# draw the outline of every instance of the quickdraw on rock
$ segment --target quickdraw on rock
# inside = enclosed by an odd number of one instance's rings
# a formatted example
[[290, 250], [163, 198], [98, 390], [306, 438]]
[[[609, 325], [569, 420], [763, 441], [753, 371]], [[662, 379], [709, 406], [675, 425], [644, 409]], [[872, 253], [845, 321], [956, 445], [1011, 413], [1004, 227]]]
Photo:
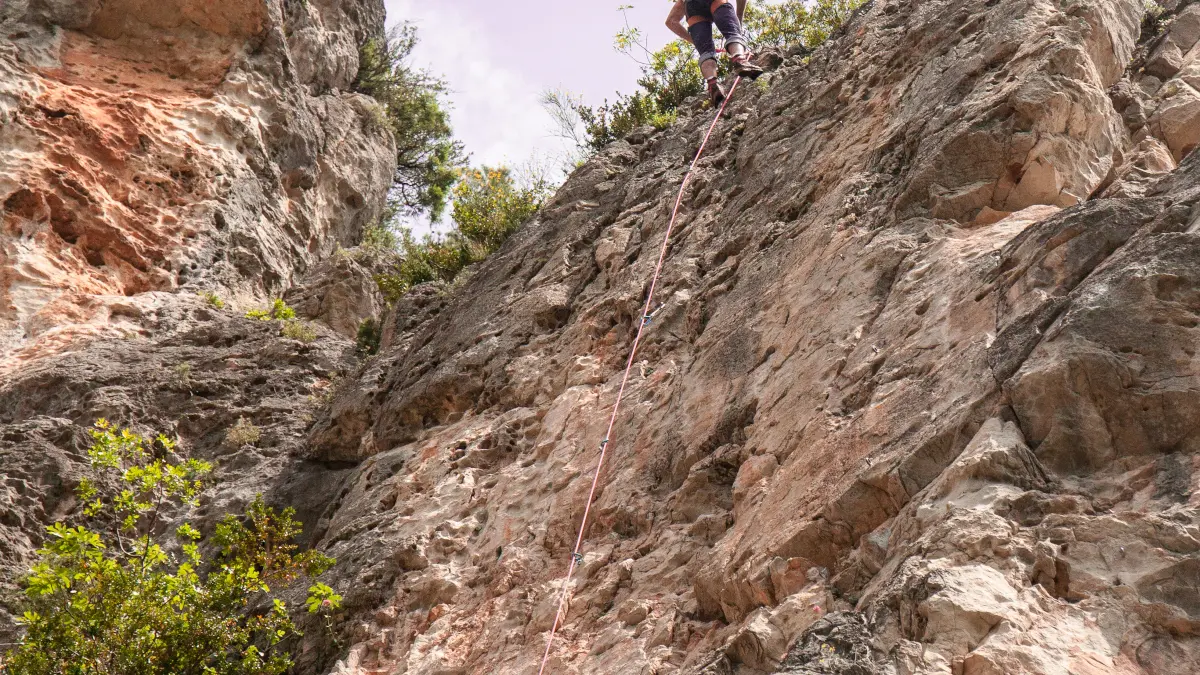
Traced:
[[637, 331], [632, 345], [605, 436], [600, 445], [600, 452], [569, 567], [563, 582], [555, 618], [550, 631], [538, 674], [543, 675], [549, 659], [553, 641], [560, 623], [575, 569], [583, 560], [581, 549], [599, 479], [607, 454], [609, 444], [641, 339], [647, 326], [658, 311], [662, 309], [662, 304], [652, 312], [654, 296], [666, 256], [671, 235], [675, 225], [686, 188], [714, 130], [742, 78], [737, 77], [727, 96], [721, 104], [682, 182], [663, 241]]

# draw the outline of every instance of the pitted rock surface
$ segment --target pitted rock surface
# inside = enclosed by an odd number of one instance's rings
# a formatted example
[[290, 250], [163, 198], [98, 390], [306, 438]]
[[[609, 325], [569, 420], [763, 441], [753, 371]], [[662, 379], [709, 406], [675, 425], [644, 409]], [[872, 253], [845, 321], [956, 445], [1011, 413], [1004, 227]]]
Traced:
[[[1173, 673], [1200, 670], [1196, 451], [1200, 377], [1194, 366], [1200, 307], [1200, 164], [1192, 135], [1197, 87], [1196, 2], [1166, 2], [1156, 17], [1138, 0], [875, 0], [816, 53], [775, 55], [763, 84], [739, 87], [687, 192], [658, 293], [661, 304], [637, 359], [548, 671], [556, 673], [949, 673]], [[117, 310], [132, 338], [66, 343], [54, 364], [21, 361], [0, 387], [0, 448], [11, 515], [2, 520], [5, 570], [19, 570], [47, 521], [69, 515], [84, 426], [97, 414], [173, 429], [189, 446], [227, 466], [211, 514], [261, 493], [301, 503], [308, 541], [340, 560], [325, 580], [347, 596], [336, 642], [310, 631], [298, 671], [350, 673], [537, 673], [607, 422], [677, 188], [713, 112], [695, 99], [668, 130], [640, 129], [580, 167], [545, 208], [456, 287], [419, 287], [389, 310], [379, 356], [355, 362], [349, 329], [378, 303], [356, 262], [331, 253], [347, 231], [331, 227], [307, 253], [261, 260], [306, 316], [330, 325], [307, 347], [168, 287], [136, 294]], [[311, 0], [304, 11], [326, 29], [283, 31], [296, 54], [332, 54], [285, 72], [332, 106], [347, 73], [331, 9]], [[29, 3], [29, 15], [48, 16], [88, 40], [111, 40], [85, 28], [97, 19], [61, 3]], [[251, 418], [265, 430], [261, 448], [227, 448], [220, 440], [237, 417]], [[256, 231], [264, 250], [290, 250], [288, 220], [271, 211]], [[165, 379], [185, 359], [203, 389], [171, 390]], [[234, 13], [224, 33], [195, 19], [189, 28], [229, 36], [255, 21]], [[383, 196], [362, 190], [340, 214], [364, 213]], [[104, 255], [124, 256], [114, 238]]]
[[375, 0], [342, 3], [285, 1], [91, 0], [76, 3], [19, 0], [0, 7], [0, 28], [7, 36], [0, 59], [0, 216], [0, 374], [68, 349], [84, 339], [121, 336], [129, 331], [117, 304], [144, 305], [149, 292], [211, 291], [249, 303], [292, 286], [302, 273], [343, 245], [350, 246], [380, 213], [394, 165], [391, 137], [374, 122], [373, 101], [348, 92], [358, 68], [358, 45], [382, 30], [383, 5]]

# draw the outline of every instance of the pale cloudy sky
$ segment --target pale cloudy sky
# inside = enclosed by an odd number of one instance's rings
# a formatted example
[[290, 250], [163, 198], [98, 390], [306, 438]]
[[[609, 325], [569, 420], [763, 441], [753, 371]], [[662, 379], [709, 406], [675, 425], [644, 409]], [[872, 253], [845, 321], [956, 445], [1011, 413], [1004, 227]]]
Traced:
[[549, 155], [561, 151], [563, 144], [552, 136], [552, 122], [539, 105], [538, 96], [545, 90], [560, 87], [582, 95], [589, 104], [597, 104], [618, 91], [631, 92], [640, 73], [635, 62], [613, 50], [613, 35], [625, 25], [617, 6], [622, 3], [635, 5], [627, 12], [631, 23], [641, 27], [654, 49], [673, 38], [663, 24], [671, 4], [666, 0], [510, 0], [503, 2], [485, 0], [386, 0], [389, 25], [408, 20], [417, 24], [421, 41], [414, 55], [415, 61], [443, 77], [454, 91], [450, 96], [455, 133], [464, 143], [475, 164], [522, 164], [534, 154]]

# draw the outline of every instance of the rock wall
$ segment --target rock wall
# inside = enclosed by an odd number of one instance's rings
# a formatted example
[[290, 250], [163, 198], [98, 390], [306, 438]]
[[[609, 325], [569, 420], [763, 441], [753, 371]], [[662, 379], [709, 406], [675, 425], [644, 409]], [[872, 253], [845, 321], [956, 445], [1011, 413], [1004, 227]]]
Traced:
[[[189, 0], [6, 0], [0, 3], [0, 403], [0, 614], [0, 642], [12, 643], [11, 590], [49, 524], [74, 513], [73, 490], [85, 461], [86, 427], [98, 416], [179, 434], [190, 451], [219, 461], [223, 489], [198, 517], [238, 510], [259, 491], [297, 505], [311, 523], [325, 506], [310, 480], [335, 480], [341, 469], [305, 461], [302, 436], [338, 376], [355, 364], [351, 344], [324, 327], [313, 345], [282, 338], [278, 327], [238, 317], [298, 284], [309, 269], [336, 264], [338, 247], [353, 245], [381, 212], [396, 162], [390, 133], [378, 126], [377, 103], [351, 91], [362, 43], [385, 30], [382, 0], [233, 1]], [[224, 434], [241, 417], [261, 427], [264, 438], [255, 446], [229, 447]], [[197, 295], [215, 292], [227, 305], [221, 311]]]
[[[813, 56], [786, 55], [763, 84], [740, 87], [689, 192], [661, 286], [662, 299], [612, 443], [569, 612], [552, 654], [551, 672], [820, 673], [1180, 672], [1194, 669], [1189, 570], [1196, 560], [1193, 488], [1194, 327], [1189, 256], [1200, 172], [1189, 141], [1171, 141], [1159, 120], [1196, 114], [1186, 73], [1197, 62], [1189, 27], [1199, 6], [1174, 6], [1155, 23], [1140, 2], [879, 2]], [[338, 397], [312, 434], [316, 458], [359, 463], [319, 529], [322, 543], [353, 562], [338, 568], [360, 617], [354, 647], [336, 672], [536, 672], [606, 421], [675, 192], [711, 114], [697, 104], [678, 125], [662, 133], [638, 131], [576, 172], [549, 206], [453, 297], [418, 296], [396, 310], [387, 354]], [[1150, 72], [1172, 45], [1184, 56]]]
[[0, 374], [92, 338], [142, 334], [163, 293], [210, 291], [248, 303], [291, 286], [308, 267], [357, 240], [364, 224], [378, 217], [394, 164], [390, 136], [373, 121], [371, 100], [347, 92], [357, 71], [359, 44], [383, 30], [383, 2], [120, 0], [77, 2], [26, 0], [6, 3], [0, 11], [0, 28], [7, 37], [0, 63], [0, 205]]
[[[569, 608], [551, 653], [552, 673], [1180, 673], [1200, 668], [1196, 440], [1200, 201], [1198, 3], [1166, 2], [1157, 17], [1139, 0], [875, 0], [815, 54], [763, 55], [769, 76], [740, 86], [688, 191], [659, 292], [663, 303], [647, 335], [612, 443]], [[713, 112], [694, 100], [669, 130], [639, 129], [579, 168], [539, 214], [457, 288], [419, 287], [389, 310], [381, 355], [356, 363], [345, 335], [376, 303], [355, 260], [326, 255], [381, 196], [367, 190], [335, 209], [333, 168], [311, 175], [312, 220], [297, 206], [237, 239], [259, 267], [199, 266], [202, 278], [255, 292], [295, 285], [287, 297], [331, 326], [313, 346], [293, 342], [181, 292], [138, 293], [113, 307], [160, 302], [159, 321], [139, 339], [76, 343], [59, 359], [23, 362], [0, 387], [0, 450], [11, 517], [0, 522], [6, 570], [18, 570], [44, 522], [68, 513], [83, 427], [99, 414], [176, 431], [190, 450], [219, 460], [223, 485], [206, 514], [237, 507], [256, 492], [300, 506], [308, 540], [340, 560], [326, 580], [347, 596], [336, 643], [313, 631], [300, 647], [302, 673], [537, 673], [603, 433], [677, 188]], [[299, 56], [340, 51], [337, 27], [356, 20], [308, 0], [308, 28], [272, 30], [284, 9], [266, 5], [266, 36], [251, 59], [244, 46], [211, 96], [249, 95], [247, 70], [294, 83], [298, 99], [350, 104], [334, 88], [354, 68]], [[63, 6], [30, 3], [27, 15], [58, 11], [69, 38], [101, 44], [97, 24], [131, 42], [162, 22], [133, 26]], [[258, 447], [225, 448], [222, 433], [241, 416], [265, 429]], [[231, 13], [219, 29], [201, 11], [184, 29], [236, 37], [257, 15]], [[273, 163], [307, 168], [306, 144], [270, 137]], [[216, 225], [196, 228], [200, 249], [227, 236]], [[212, 199], [252, 200], [260, 193], [231, 185]], [[297, 222], [325, 234], [300, 252]], [[181, 195], [177, 210], [209, 202]]]

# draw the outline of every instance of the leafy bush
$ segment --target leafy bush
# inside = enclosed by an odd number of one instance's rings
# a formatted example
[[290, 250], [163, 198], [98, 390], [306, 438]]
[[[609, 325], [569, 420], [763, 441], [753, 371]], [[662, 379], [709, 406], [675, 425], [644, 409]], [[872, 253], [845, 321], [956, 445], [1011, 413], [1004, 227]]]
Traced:
[[294, 310], [290, 307], [281, 299], [274, 299], [270, 308], [263, 310], [251, 310], [246, 313], [246, 318], [264, 321], [277, 320], [287, 321], [294, 320], [296, 316]]
[[745, 26], [750, 42], [758, 48], [795, 49], [814, 50], [827, 40], [833, 33], [846, 23], [857, 8], [864, 4], [865, 0], [787, 0], [776, 4], [757, 3], [746, 7]]
[[261, 429], [243, 417], [240, 417], [236, 423], [226, 433], [225, 443], [228, 445], [235, 448], [258, 443], [261, 438]]
[[398, 263], [392, 270], [376, 275], [375, 279], [386, 301], [392, 304], [414, 286], [433, 281], [451, 282], [463, 269], [475, 261], [470, 243], [457, 230], [445, 235], [437, 236], [427, 235], [420, 240], [415, 239], [409, 230], [403, 229], [399, 232], [401, 236], [401, 256]]
[[362, 249], [366, 249], [368, 253], [387, 253], [399, 249], [400, 241], [393, 229], [385, 224], [393, 219], [389, 214], [383, 218], [376, 224], [365, 228], [360, 246]]
[[[92, 431], [93, 443], [88, 453], [95, 477], [82, 480], [77, 490], [88, 525], [54, 524], [34, 566], [23, 581], [24, 597], [20, 620], [26, 635], [3, 659], [3, 672], [14, 675], [99, 674], [146, 675], [173, 673], [260, 675], [285, 673], [293, 662], [281, 643], [298, 633], [286, 603], [272, 595], [271, 587], [286, 588], [303, 577], [318, 576], [335, 563], [333, 559], [314, 551], [299, 553], [293, 540], [301, 531], [292, 509], [278, 513], [256, 498], [242, 519], [228, 516], [217, 526], [202, 554], [203, 534], [186, 522], [167, 535], [160, 532], [169, 512], [197, 504], [213, 469], [210, 463], [178, 456], [175, 443], [163, 435], [151, 440], [99, 420]], [[313, 584], [306, 604], [310, 612], [327, 614], [340, 607], [341, 598], [326, 585]]]
[[448, 115], [441, 100], [447, 89], [443, 81], [410, 64], [410, 57], [418, 42], [416, 29], [411, 23], [402, 23], [383, 36], [369, 40], [361, 47], [359, 69], [354, 86], [355, 90], [374, 98], [382, 106], [382, 123], [391, 133], [396, 143], [397, 165], [390, 196], [392, 202], [401, 213], [410, 216], [427, 212], [433, 221], [439, 221], [463, 160], [462, 146], [453, 140]]
[[359, 354], [365, 356], [371, 356], [377, 354], [379, 350], [382, 338], [383, 326], [381, 322], [373, 318], [366, 318], [359, 325], [356, 337], [356, 349]]
[[547, 195], [549, 188], [544, 178], [535, 177], [529, 185], [519, 186], [508, 168], [484, 168], [464, 171], [455, 187], [452, 214], [457, 230], [465, 239], [476, 246], [483, 257], [492, 252], [523, 223], [534, 215]]
[[484, 168], [476, 170], [463, 170], [454, 188], [452, 213], [454, 228], [448, 233], [438, 236], [427, 235], [419, 241], [406, 228], [399, 231], [400, 258], [392, 269], [375, 276], [381, 292], [390, 304], [414, 286], [432, 281], [451, 282], [468, 266], [485, 258], [493, 252], [524, 222], [534, 215], [551, 192], [549, 182], [537, 172], [519, 181], [508, 168]]
[[[614, 48], [639, 62], [643, 75], [638, 81], [638, 90], [596, 107], [588, 106], [576, 98], [561, 92], [549, 92], [543, 95], [542, 103], [556, 121], [561, 136], [575, 139], [586, 154], [597, 151], [641, 126], [650, 125], [661, 130], [673, 124], [678, 109], [688, 98], [702, 92], [704, 87], [694, 48], [688, 43], [677, 40], [657, 50], [649, 50], [640, 30], [628, 25], [615, 36]], [[775, 4], [756, 3], [747, 7], [744, 25], [751, 44], [758, 48], [797, 49], [814, 50], [846, 22], [864, 0], [785, 0]], [[727, 74], [727, 64], [720, 61], [720, 74]], [[581, 138], [576, 129], [581, 126], [584, 130]]]
[[[648, 51], [637, 42], [637, 33], [618, 34], [617, 49], [638, 60], [642, 67], [642, 76], [638, 81], [639, 90], [630, 95], [621, 95], [613, 104], [606, 101], [595, 109], [581, 104], [577, 111], [584, 126], [589, 150], [594, 152], [621, 138], [640, 126], [651, 125], [661, 130], [674, 122], [678, 108], [688, 98], [704, 91], [704, 85], [693, 46], [681, 41], [674, 41], [655, 51]], [[645, 60], [634, 57], [634, 48], [643, 49]]]
[[1149, 0], [1144, 0], [1144, 12], [1141, 27], [1142, 36], [1140, 40], [1146, 40], [1161, 33], [1166, 23], [1168, 16], [1166, 9], [1156, 2]]
[[281, 329], [281, 335], [286, 338], [296, 340], [306, 344], [317, 340], [317, 334], [314, 328], [306, 322], [295, 320], [286, 320]]

